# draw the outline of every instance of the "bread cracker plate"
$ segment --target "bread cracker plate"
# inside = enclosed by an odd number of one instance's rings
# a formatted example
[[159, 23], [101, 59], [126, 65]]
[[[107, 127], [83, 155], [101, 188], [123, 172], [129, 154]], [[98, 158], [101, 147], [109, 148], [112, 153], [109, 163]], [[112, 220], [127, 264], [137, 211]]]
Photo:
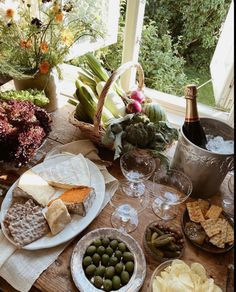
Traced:
[[[187, 208], [186, 208], [181, 218], [181, 226], [186, 238], [194, 245], [200, 249], [210, 253], [217, 254], [225, 253], [232, 249], [234, 245], [234, 242], [232, 245], [228, 245], [228, 243], [225, 248], [219, 248], [210, 243], [205, 242], [201, 245], [191, 240], [188, 236], [185, 231], [185, 224], [190, 221], [191, 222], [192, 222], [189, 217], [188, 211]], [[232, 220], [228, 214], [223, 211], [222, 210], [222, 215], [234, 229], [234, 224]]]
[[[54, 236], [50, 233], [43, 237], [29, 244], [22, 247], [23, 249], [30, 250], [35, 250], [53, 247], [59, 245], [68, 241], [72, 239], [86, 228], [96, 217], [100, 211], [105, 197], [105, 184], [103, 176], [98, 168], [94, 163], [87, 159], [86, 160], [91, 174], [91, 185], [95, 190], [96, 195], [92, 205], [89, 209], [85, 217], [83, 217], [75, 214], [71, 216], [72, 218], [71, 222], [67, 224], [65, 228], [59, 233]], [[13, 190], [18, 185], [19, 178], [11, 187], [8, 191], [2, 203], [1, 210], [1, 227], [4, 234], [9, 241], [15, 245], [14, 241], [9, 237], [3, 224], [3, 220], [12, 201]], [[47, 167], [54, 165], [67, 159], [71, 157], [70, 155], [61, 154], [46, 160], [44, 162], [37, 165], [32, 168], [34, 172], [38, 173], [43, 170]], [[56, 194], [60, 195], [64, 190], [58, 188]]]
[[133, 253], [134, 257], [134, 270], [132, 275], [128, 283], [116, 291], [125, 292], [138, 292], [143, 284], [146, 274], [146, 262], [145, 257], [141, 248], [135, 239], [129, 235], [118, 230], [113, 228], [100, 228], [92, 231], [87, 234], [79, 240], [73, 251], [70, 264], [72, 276], [74, 282], [79, 291], [84, 292], [98, 292], [105, 291], [95, 287], [88, 279], [85, 274], [82, 263], [87, 247], [95, 240], [101, 237], [108, 237], [119, 240], [125, 243], [128, 249]]

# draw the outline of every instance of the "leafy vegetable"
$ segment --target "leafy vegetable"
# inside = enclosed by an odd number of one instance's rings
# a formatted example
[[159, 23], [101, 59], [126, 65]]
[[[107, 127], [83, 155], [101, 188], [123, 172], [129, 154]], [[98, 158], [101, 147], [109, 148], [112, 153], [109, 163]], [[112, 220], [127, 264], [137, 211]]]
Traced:
[[21, 101], [30, 101], [34, 103], [36, 105], [41, 107], [49, 103], [49, 99], [48, 99], [43, 91], [41, 91], [34, 89], [30, 89], [26, 90], [20, 90], [18, 91], [14, 90], [0, 91], [0, 99], [5, 100], [9, 100], [13, 99]]
[[170, 125], [167, 121], [160, 121], [156, 123], [150, 122], [147, 116], [141, 113], [134, 114], [128, 115], [123, 118], [118, 119], [114, 119], [107, 129], [104, 137], [102, 142], [106, 145], [113, 145], [115, 152], [114, 159], [117, 159], [121, 154], [130, 150], [134, 148], [140, 148], [149, 150], [153, 156], [159, 158], [164, 165], [169, 165], [169, 160], [163, 153], [167, 146], [171, 144], [173, 141], [178, 139], [178, 130]]

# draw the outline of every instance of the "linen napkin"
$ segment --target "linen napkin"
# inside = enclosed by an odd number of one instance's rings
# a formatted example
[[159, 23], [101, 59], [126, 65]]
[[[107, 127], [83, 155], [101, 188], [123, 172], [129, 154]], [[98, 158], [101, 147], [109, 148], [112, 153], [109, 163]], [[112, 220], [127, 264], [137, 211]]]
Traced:
[[[25, 250], [18, 250], [6, 239], [1, 230], [0, 231], [0, 276], [5, 279], [8, 283], [16, 289], [22, 292], [25, 292], [29, 291], [33, 284], [44, 270], [53, 263], [70, 242], [65, 243], [55, 247], [46, 249], [33, 251]], [[97, 166], [104, 177], [105, 185], [105, 197], [100, 211], [104, 208], [109, 201], [111, 196], [114, 194], [118, 186], [118, 182], [114, 177], [110, 175], [105, 166], [101, 164], [102, 162], [98, 154], [98, 152], [94, 144], [88, 140], [78, 140], [65, 145], [58, 146], [54, 148], [46, 155], [45, 160], [54, 158], [53, 156], [65, 153], [69, 155], [76, 155], [80, 153], [95, 163], [98, 162]]]

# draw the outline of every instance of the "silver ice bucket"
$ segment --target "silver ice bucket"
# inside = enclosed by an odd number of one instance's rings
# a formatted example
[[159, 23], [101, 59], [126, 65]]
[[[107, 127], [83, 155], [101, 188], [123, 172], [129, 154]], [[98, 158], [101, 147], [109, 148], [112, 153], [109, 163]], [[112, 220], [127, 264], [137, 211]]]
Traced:
[[[171, 162], [171, 168], [173, 168], [182, 171], [191, 178], [193, 186], [192, 197], [196, 197], [207, 198], [217, 193], [227, 173], [234, 169], [234, 153], [230, 154], [222, 154], [214, 153], [199, 147], [189, 141], [184, 134], [181, 127], [180, 135], [173, 158]], [[206, 134], [207, 135], [220, 136], [224, 138], [224, 140], [234, 140], [234, 129], [222, 121], [210, 118], [201, 118], [201, 123]]]

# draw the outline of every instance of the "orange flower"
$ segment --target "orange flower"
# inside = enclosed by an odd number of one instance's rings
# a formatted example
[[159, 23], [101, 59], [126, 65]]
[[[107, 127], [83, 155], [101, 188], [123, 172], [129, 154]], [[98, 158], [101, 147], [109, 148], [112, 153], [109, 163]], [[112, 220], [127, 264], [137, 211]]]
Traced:
[[6, 11], [6, 16], [9, 18], [13, 18], [14, 14], [14, 10], [10, 8], [9, 7]]
[[47, 53], [49, 49], [48, 44], [46, 42], [42, 42], [40, 45], [40, 48], [43, 53]]
[[44, 60], [39, 66], [39, 71], [43, 74], [47, 74], [49, 72], [50, 66], [49, 62], [46, 60]]
[[61, 22], [63, 19], [64, 15], [61, 11], [60, 13], [56, 14], [55, 18], [57, 22]]
[[32, 47], [32, 43], [30, 39], [26, 40], [21, 40], [20, 43], [20, 47], [24, 49], [28, 49]]

